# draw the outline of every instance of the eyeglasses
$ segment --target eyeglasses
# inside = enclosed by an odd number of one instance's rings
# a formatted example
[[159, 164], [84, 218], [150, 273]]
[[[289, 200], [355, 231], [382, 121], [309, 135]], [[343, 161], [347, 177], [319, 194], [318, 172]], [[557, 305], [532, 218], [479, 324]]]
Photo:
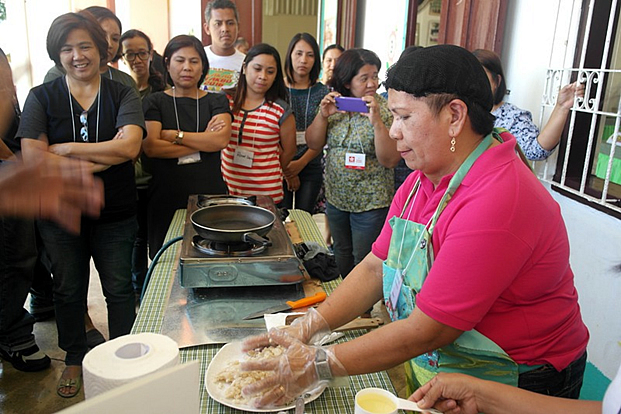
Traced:
[[142, 60], [144, 61], [148, 59], [150, 54], [150, 51], [140, 51], [137, 53], [132, 52], [124, 53], [123, 56], [128, 62], [131, 62], [135, 60], [136, 56], [137, 56]]
[[88, 111], [83, 111], [80, 116], [80, 122], [82, 123], [82, 127], [80, 130], [80, 135], [82, 139], [85, 143], [89, 141], [88, 126]]

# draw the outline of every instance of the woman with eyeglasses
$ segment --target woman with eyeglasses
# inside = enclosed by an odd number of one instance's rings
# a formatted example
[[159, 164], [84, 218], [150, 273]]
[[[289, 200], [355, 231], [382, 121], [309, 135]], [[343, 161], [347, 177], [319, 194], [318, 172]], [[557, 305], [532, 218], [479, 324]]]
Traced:
[[68, 398], [77, 395], [81, 385], [82, 361], [88, 349], [84, 322], [91, 258], [97, 268], [107, 305], [110, 339], [130, 333], [135, 316], [135, 300], [131, 282], [131, 256], [136, 229], [136, 193], [132, 161], [138, 154], [144, 132], [144, 120], [139, 98], [133, 90], [100, 74], [100, 61], [107, 59], [108, 44], [105, 33], [98, 22], [87, 12], [64, 14], [54, 20], [47, 35], [47, 48], [50, 58], [65, 71], [66, 75], [31, 89], [25, 104], [17, 137], [21, 138], [23, 159], [26, 163], [35, 162], [40, 157], [48, 157], [51, 161], [66, 158], [77, 158], [91, 163], [93, 172], [103, 180], [105, 192], [105, 205], [98, 219], [83, 217], [79, 234], [69, 233], [54, 222], [38, 221], [43, 242], [51, 263], [51, 270], [54, 276], [54, 302], [60, 347], [66, 351], [65, 368], [57, 387], [57, 393], [62, 397]]
[[[163, 91], [166, 86], [162, 75], [152, 64], [154, 50], [150, 39], [143, 31], [132, 29], [122, 35], [120, 41], [124, 59], [138, 88], [140, 97], [142, 100], [151, 93]], [[138, 208], [137, 212], [138, 224], [138, 229], [132, 256], [132, 280], [136, 297], [141, 297], [148, 267], [148, 227], [147, 223], [148, 195], [148, 188], [151, 178], [149, 160], [143, 156], [138, 156], [134, 165], [137, 190], [137, 196]]]
[[226, 145], [230, 136], [231, 116], [226, 95], [206, 92], [199, 88], [209, 70], [209, 64], [203, 46], [195, 36], [179, 35], [169, 41], [163, 53], [166, 71], [166, 80], [173, 85], [171, 89], [154, 93], [146, 97], [143, 104], [148, 135], [143, 144], [143, 150], [149, 158], [152, 179], [149, 186], [148, 223], [149, 255], [153, 258], [162, 245], [175, 211], [187, 207], [189, 194], [226, 194], [226, 188], [220, 170], [220, 152]]
[[[327, 145], [325, 188], [327, 202], [326, 211], [334, 243], [334, 253], [340, 273], [344, 278], [371, 250], [371, 246], [381, 231], [394, 193], [394, 167], [401, 160], [395, 144], [388, 135], [388, 129], [393, 121], [385, 99], [376, 93], [379, 83], [380, 60], [374, 52], [364, 49], [348, 49], [339, 57], [329, 84], [334, 89], [322, 99], [317, 116], [306, 131], [306, 140], [309, 147], [318, 150]], [[341, 97], [356, 98], [365, 103], [369, 112], [349, 112], [338, 110], [336, 100]]]
[[158, 72], [152, 64], [153, 54], [154, 50], [151, 40], [144, 32], [134, 29], [124, 32], [120, 39], [123, 59], [130, 70], [133, 79], [137, 86], [141, 99], [154, 92], [158, 92], [164, 90], [166, 86], [161, 73]]
[[[100, 63], [100, 72], [110, 79], [131, 87], [138, 92], [136, 85], [131, 76], [107, 64], [115, 62], [121, 57], [120, 39], [122, 31], [122, 25], [120, 20], [112, 11], [107, 8], [99, 6], [91, 6], [83, 9], [83, 12], [91, 13], [100, 24], [106, 36], [107, 44], [107, 51], [105, 59], [102, 59]], [[44, 79], [44, 83], [50, 81], [58, 77], [65, 75], [65, 69], [57, 64], [49, 70]]]
[[280, 56], [275, 47], [262, 43], [254, 46], [246, 54], [235, 96], [229, 99], [234, 118], [229, 142], [222, 154], [222, 173], [230, 193], [234, 195], [261, 195], [271, 197], [277, 205], [283, 200], [283, 168], [289, 164], [295, 154], [296, 149], [295, 138], [296, 129], [290, 106], [287, 102], [288, 96], [283, 77]]

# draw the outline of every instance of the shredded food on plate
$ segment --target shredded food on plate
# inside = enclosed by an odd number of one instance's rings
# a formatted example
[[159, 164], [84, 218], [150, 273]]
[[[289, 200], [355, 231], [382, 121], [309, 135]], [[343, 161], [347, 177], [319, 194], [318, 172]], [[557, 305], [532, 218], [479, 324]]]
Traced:
[[[219, 389], [222, 390], [226, 399], [237, 404], [249, 404], [252, 400], [242, 395], [242, 388], [265, 378], [272, 373], [268, 371], [241, 371], [241, 360], [234, 361], [230, 361], [222, 371], [216, 375], [215, 382]], [[260, 350], [249, 351], [246, 356], [246, 360], [266, 359], [281, 356], [284, 352], [284, 348], [280, 346], [274, 347], [267, 347]]]

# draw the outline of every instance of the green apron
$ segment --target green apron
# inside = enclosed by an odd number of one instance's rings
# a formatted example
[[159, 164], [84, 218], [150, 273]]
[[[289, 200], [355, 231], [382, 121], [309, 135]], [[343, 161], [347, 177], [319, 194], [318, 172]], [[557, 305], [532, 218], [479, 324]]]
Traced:
[[[497, 132], [487, 136], [469, 156], [454, 175], [433, 216], [426, 225], [407, 220], [407, 207], [413, 197], [415, 201], [417, 191], [420, 186], [420, 180], [416, 182], [405, 204], [400, 216], [391, 218], [392, 235], [387, 259], [383, 264], [383, 288], [385, 303], [392, 320], [406, 319], [415, 307], [416, 295], [420, 290], [433, 263], [434, 257], [432, 242], [432, 233], [439, 217], [474, 162], [492, 143], [492, 136], [499, 138]], [[428, 381], [439, 372], [462, 372], [481, 378], [516, 386], [518, 382], [518, 364], [509, 357], [506, 352], [491, 340], [475, 330], [465, 332], [451, 344], [424, 354], [405, 362], [405, 369], [409, 394]]]

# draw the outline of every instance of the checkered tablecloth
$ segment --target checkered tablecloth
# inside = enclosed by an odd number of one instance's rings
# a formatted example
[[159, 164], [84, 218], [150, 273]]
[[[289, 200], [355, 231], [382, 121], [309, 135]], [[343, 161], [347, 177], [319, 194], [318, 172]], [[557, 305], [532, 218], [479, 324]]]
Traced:
[[[161, 333], [162, 323], [172, 285], [178, 266], [177, 251], [181, 245], [181, 240], [168, 248], [161, 256], [154, 269], [131, 333], [151, 332]], [[353, 376], [348, 387], [338, 388], [329, 388], [316, 400], [306, 405], [305, 414], [315, 414], [354, 413], [354, 396], [358, 390], [369, 387], [383, 388], [395, 393], [394, 388], [386, 372]], [[241, 413], [241, 411], [224, 406], [210, 398], [204, 387], [204, 374], [212, 358], [222, 345], [201, 345], [180, 350], [180, 358], [182, 363], [187, 361], [198, 360], [201, 366], [200, 370], [201, 374], [199, 386], [201, 398], [201, 413]], [[291, 210], [290, 215], [291, 220], [295, 222], [303, 239], [320, 243], [324, 243], [320, 232], [310, 214], [300, 210]], [[186, 210], [178, 210], [173, 217], [166, 240], [170, 240], [182, 235], [186, 214]], [[338, 280], [322, 284], [324, 288], [329, 295], [339, 283]], [[342, 340], [351, 340], [367, 331], [349, 331]]]

